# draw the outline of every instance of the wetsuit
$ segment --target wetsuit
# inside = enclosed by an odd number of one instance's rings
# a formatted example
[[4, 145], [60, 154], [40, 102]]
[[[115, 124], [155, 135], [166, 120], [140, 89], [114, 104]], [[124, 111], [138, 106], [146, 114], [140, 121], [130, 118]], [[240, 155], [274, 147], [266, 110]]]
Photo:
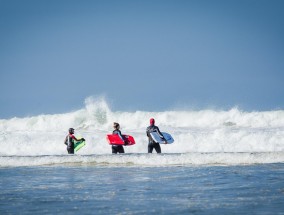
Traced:
[[[114, 154], [121, 153], [125, 153], [124, 150], [123, 146], [121, 145], [112, 145], [112, 153]], [[123, 142], [124, 140], [120, 130], [115, 130], [114, 129], [113, 134], [117, 134]]]
[[69, 154], [74, 154], [74, 140], [77, 140], [75, 136], [72, 134], [68, 134], [65, 139], [65, 143], [67, 146], [68, 155]]
[[160, 144], [155, 142], [152, 138], [150, 134], [152, 132], [157, 132], [163, 140], [164, 138], [158, 127], [154, 125], [150, 125], [152, 126], [147, 127], [146, 132], [147, 135], [149, 140], [148, 147], [148, 153], [152, 153], [154, 147], [157, 153], [161, 153], [161, 149]]

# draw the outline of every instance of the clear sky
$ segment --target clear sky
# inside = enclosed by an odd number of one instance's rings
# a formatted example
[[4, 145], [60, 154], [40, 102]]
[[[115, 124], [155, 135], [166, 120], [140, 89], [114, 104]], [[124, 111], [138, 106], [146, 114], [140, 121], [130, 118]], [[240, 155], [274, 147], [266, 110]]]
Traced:
[[111, 103], [113, 111], [132, 111], [136, 110], [157, 111], [169, 110], [177, 108], [202, 109], [211, 107], [225, 109], [237, 106], [246, 111], [284, 109], [284, 1], [278, 0], [129, 0], [0, 0], [0, 118], [21, 117], [29, 115], [63, 113], [83, 107], [85, 97], [104, 95]]

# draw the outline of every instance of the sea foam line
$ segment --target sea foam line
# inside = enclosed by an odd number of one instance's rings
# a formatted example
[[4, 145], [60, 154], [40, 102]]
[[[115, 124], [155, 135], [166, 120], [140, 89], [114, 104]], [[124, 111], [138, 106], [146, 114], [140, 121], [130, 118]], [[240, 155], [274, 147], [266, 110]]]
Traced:
[[0, 167], [38, 166], [55, 165], [64, 166], [84, 165], [91, 166], [139, 166], [156, 167], [179, 166], [206, 165], [246, 165], [272, 163], [284, 163], [284, 152], [268, 152], [264, 153], [259, 153], [186, 153], [164, 154], [148, 154], [144, 153], [136, 154], [108, 155], [74, 155], [52, 156], [0, 156]]

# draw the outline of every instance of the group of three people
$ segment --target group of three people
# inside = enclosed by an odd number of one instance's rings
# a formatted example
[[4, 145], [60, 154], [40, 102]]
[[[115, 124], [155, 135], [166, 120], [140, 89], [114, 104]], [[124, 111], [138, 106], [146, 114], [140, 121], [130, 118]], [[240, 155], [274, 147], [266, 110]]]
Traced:
[[[148, 139], [148, 153], [152, 153], [153, 149], [155, 149], [157, 153], [161, 153], [161, 148], [159, 143], [155, 142], [151, 135], [149, 134], [152, 132], [157, 132], [160, 136], [163, 140], [164, 138], [166, 145], [167, 143], [167, 142], [157, 126], [155, 125], [155, 121], [152, 117], [150, 120], [150, 126], [147, 127], [146, 132]], [[74, 129], [70, 127], [69, 132], [69, 133], [66, 137], [64, 142], [67, 146], [68, 155], [69, 154], [74, 154], [74, 141], [85, 141], [85, 139], [84, 138], [78, 139], [74, 136]], [[129, 144], [124, 139], [120, 130], [120, 126], [118, 122], [114, 122], [113, 127], [114, 129], [113, 134], [114, 134], [118, 135], [125, 144], [124, 145], [125, 145]], [[115, 154], [120, 153], [124, 153], [124, 150], [123, 145], [116, 145], [112, 145], [112, 153]]]

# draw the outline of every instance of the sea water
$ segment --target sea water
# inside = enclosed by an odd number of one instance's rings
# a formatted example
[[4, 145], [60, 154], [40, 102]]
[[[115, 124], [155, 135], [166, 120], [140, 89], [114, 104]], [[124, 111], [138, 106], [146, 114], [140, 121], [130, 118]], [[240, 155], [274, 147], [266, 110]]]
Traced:
[[[167, 214], [284, 214], [283, 198], [284, 186], [284, 111], [245, 112], [236, 108], [226, 111], [215, 110], [147, 112], [140, 111], [130, 112], [116, 112], [111, 110], [105, 101], [95, 101], [90, 98], [83, 109], [63, 114], [44, 115], [0, 120], [0, 214]], [[161, 145], [163, 154], [147, 154], [147, 139], [145, 131], [151, 117], [155, 118], [160, 130], [171, 134], [175, 140], [174, 144]], [[125, 147], [126, 154], [112, 155], [110, 146], [105, 139], [105, 135], [112, 132], [113, 121], [121, 123], [122, 133], [132, 135], [136, 141], [135, 145]], [[84, 136], [87, 144], [74, 155], [68, 155], [64, 143], [69, 127], [75, 127], [75, 135]]]
[[1, 176], [0, 185], [0, 214], [7, 214], [217, 214], [284, 214], [284, 188], [283, 184], [284, 174], [284, 164], [260, 164], [256, 165], [234, 166], [174, 166], [152, 167], [135, 166], [71, 165], [4, 168], [0, 169]]

